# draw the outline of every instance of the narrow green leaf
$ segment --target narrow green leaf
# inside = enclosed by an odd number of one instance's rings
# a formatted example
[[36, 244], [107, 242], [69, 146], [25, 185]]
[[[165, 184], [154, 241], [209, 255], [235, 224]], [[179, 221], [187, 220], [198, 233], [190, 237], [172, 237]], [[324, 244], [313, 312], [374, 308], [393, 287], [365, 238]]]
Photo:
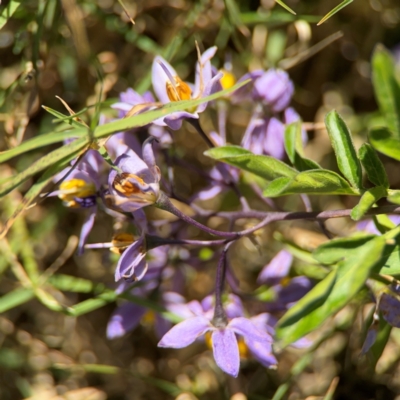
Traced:
[[56, 274], [51, 276], [47, 281], [52, 285], [59, 290], [63, 291], [67, 291], [81, 293], [102, 292], [105, 290], [105, 286], [102, 284], [95, 284], [90, 280], [86, 279], [63, 274]]
[[314, 169], [321, 169], [320, 165], [312, 160], [308, 159], [303, 156], [302, 140], [301, 125], [301, 121], [298, 121], [287, 126], [285, 130], [285, 134], [284, 143], [287, 154], [292, 164], [300, 171], [304, 171]]
[[364, 143], [359, 150], [359, 158], [367, 174], [369, 180], [377, 186], [381, 186], [387, 189], [389, 188], [389, 183], [387, 175], [383, 164], [374, 150], [370, 144]]
[[229, 164], [237, 167], [270, 181], [282, 176], [293, 177], [296, 175], [296, 171], [284, 163], [270, 156], [256, 155], [238, 146], [226, 146], [224, 147], [220, 147], [207, 150], [204, 154], [216, 160], [225, 162]]
[[316, 260], [322, 264], [330, 265], [336, 263], [344, 258], [348, 251], [355, 248], [362, 246], [375, 237], [374, 235], [369, 235], [359, 234], [352, 237], [340, 238], [332, 240], [321, 245], [313, 251], [313, 256]]
[[375, 128], [369, 132], [369, 139], [372, 145], [375, 149], [381, 153], [398, 161], [400, 161], [400, 140], [395, 137], [385, 128]]
[[275, 0], [276, 4], [277, 3], [282, 7], [291, 13], [291, 14], [296, 15], [296, 12], [293, 10], [288, 6], [281, 0]]
[[18, 288], [0, 297], [0, 314], [27, 302], [34, 298], [34, 293], [32, 289], [24, 288]]
[[283, 177], [276, 179], [267, 186], [263, 193], [266, 197], [277, 197], [292, 194], [341, 194], [356, 195], [360, 193], [356, 190], [351, 188], [347, 181], [334, 172], [332, 171], [319, 169], [321, 170], [310, 170], [299, 173], [293, 178]]
[[380, 260], [385, 244], [385, 239], [382, 237], [377, 237], [360, 246], [353, 248], [346, 253], [344, 259], [338, 264], [337, 269], [330, 274], [299, 301], [293, 307], [289, 309], [278, 323], [276, 334], [277, 338], [281, 341], [282, 346], [287, 346], [320, 326], [325, 320], [345, 306], [360, 290], [370, 275], [376, 263]]
[[366, 191], [362, 196], [359, 202], [352, 210], [351, 214], [351, 218], [356, 221], [359, 221], [372, 206], [380, 199], [386, 196], [387, 192], [386, 188], [381, 186], [377, 186]]
[[317, 24], [318, 27], [320, 25], [330, 18], [335, 14], [345, 7], [351, 3], [352, 3], [353, 0], [345, 0], [337, 6], [325, 15]]
[[12, 16], [21, 4], [21, 0], [10, 0], [9, 2], [1, 12], [0, 17], [0, 29], [2, 29], [7, 22]]
[[0, 190], [0, 196], [7, 194], [19, 185], [37, 173], [58, 162], [72, 155], [76, 155], [80, 151], [88, 144], [88, 138], [82, 138], [74, 141], [62, 147], [55, 150], [44, 156], [37, 161], [31, 165], [31, 167], [14, 176], [12, 180], [7, 182]]
[[393, 58], [383, 45], [376, 45], [372, 59], [372, 78], [375, 94], [380, 110], [384, 117], [390, 131], [394, 134], [397, 139], [400, 139], [400, 87], [395, 76], [395, 70]]
[[36, 288], [35, 291], [35, 295], [38, 300], [45, 306], [49, 309], [53, 311], [60, 312], [67, 310], [67, 307], [61, 304], [48, 292], [41, 288]]
[[339, 169], [352, 186], [357, 189], [362, 189], [362, 168], [352, 141], [351, 135], [345, 123], [336, 111], [333, 110], [327, 114], [325, 121], [330, 139], [335, 153]]

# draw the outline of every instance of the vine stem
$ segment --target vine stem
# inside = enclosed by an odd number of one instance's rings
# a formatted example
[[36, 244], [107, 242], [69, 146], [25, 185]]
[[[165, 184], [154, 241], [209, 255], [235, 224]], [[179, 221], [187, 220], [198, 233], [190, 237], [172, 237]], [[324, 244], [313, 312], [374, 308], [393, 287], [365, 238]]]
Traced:
[[[235, 219], [246, 218], [264, 218], [259, 223], [252, 227], [245, 230], [235, 232], [217, 231], [202, 224], [183, 213], [175, 207], [165, 193], [161, 192], [159, 197], [155, 205], [159, 208], [169, 212], [186, 222], [209, 234], [221, 237], [226, 238], [225, 243], [235, 240], [250, 234], [274, 221], [297, 220], [301, 219], [314, 220], [323, 220], [332, 218], [349, 217], [353, 209], [332, 210], [319, 212], [318, 211], [288, 212], [274, 212], [248, 211], [218, 213], [217, 215]], [[368, 211], [364, 216], [370, 216], [382, 214], [400, 214], [400, 206], [385, 206], [373, 208]], [[220, 241], [209, 241], [209, 244], [223, 244], [224, 240]], [[197, 244], [195, 240], [190, 243], [186, 242], [186, 244]]]

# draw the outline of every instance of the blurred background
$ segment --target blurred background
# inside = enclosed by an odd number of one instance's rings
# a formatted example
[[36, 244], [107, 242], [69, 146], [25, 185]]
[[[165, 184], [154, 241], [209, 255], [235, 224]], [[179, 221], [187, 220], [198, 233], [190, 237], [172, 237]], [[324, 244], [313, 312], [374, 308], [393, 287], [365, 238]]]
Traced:
[[[12, 18], [0, 19], [0, 151], [13, 147], [27, 139], [54, 130], [53, 117], [40, 106], [44, 105], [66, 113], [58, 95], [75, 111], [102, 101], [102, 113], [109, 118], [117, 116], [110, 107], [129, 86], [141, 93], [151, 88], [151, 63], [159, 53], [173, 65], [183, 80], [193, 81], [197, 42], [201, 50], [215, 45], [219, 48], [212, 64], [219, 69], [231, 63], [236, 80], [249, 71], [274, 67], [286, 69], [296, 86], [292, 104], [309, 128], [308, 156], [329, 168], [336, 168], [331, 146], [323, 126], [324, 115], [335, 107], [349, 124], [357, 147], [366, 140], [367, 129], [379, 119], [371, 81], [370, 59], [376, 45], [381, 42], [393, 53], [400, 76], [400, 3], [396, 0], [355, 0], [320, 26], [316, 23], [340, 2], [332, 0], [287, 0], [286, 4], [297, 12], [296, 17], [273, 1], [207, 0], [192, 1], [176, 0], [125, 0], [121, 3], [115, 0], [26, 0], [22, 2], [2, 0], [2, 17], [13, 11]], [[202, 342], [181, 350], [159, 349], [150, 314], [135, 331], [122, 338], [111, 341], [106, 338], [107, 321], [116, 306], [112, 302], [76, 318], [51, 310], [38, 300], [28, 298], [8, 303], [0, 317], [0, 396], [1, 400], [30, 399], [112, 400], [165, 399], [193, 400], [224, 399], [238, 400], [253, 399], [400, 399], [400, 334], [394, 331], [382, 356], [375, 366], [359, 356], [366, 320], [371, 310], [366, 293], [360, 293], [359, 299], [348, 306], [317, 333], [314, 351], [286, 350], [278, 355], [278, 370], [267, 370], [252, 360], [244, 360], [238, 380], [228, 377], [215, 366], [210, 349]], [[10, 241], [20, 241], [15, 252], [23, 265], [43, 271], [55, 265], [64, 274], [86, 279], [93, 286], [61, 288], [50, 284], [47, 291], [64, 304], [75, 304], [90, 298], [103, 287], [114, 287], [113, 272], [117, 258], [104, 251], [88, 251], [80, 258], [74, 252], [83, 216], [64, 207], [58, 198], [50, 198], [34, 207], [18, 220], [10, 234]], [[233, 250], [232, 265], [243, 290], [254, 290], [257, 273], [287, 241], [300, 252], [310, 251], [326, 239], [316, 224], [309, 222], [284, 223], [269, 227], [257, 239], [260, 245], [257, 249], [247, 238]], [[191, 255], [201, 259], [198, 266], [181, 259], [174, 263], [187, 277], [185, 289], [188, 299], [200, 299], [212, 292], [215, 264], [212, 252], [191, 250]], [[173, 135], [177, 156], [201, 168], [209, 168], [214, 164], [202, 154], [207, 148], [191, 127], [185, 125]], [[228, 141], [238, 145], [251, 116], [251, 104], [229, 107], [228, 120]], [[175, 189], [185, 198], [206, 184], [200, 176], [185, 174], [185, 167], [175, 166]], [[48, 148], [21, 156], [0, 167], [1, 180], [29, 167], [32, 162], [48, 152]], [[108, 242], [116, 228], [111, 217], [103, 213], [98, 218], [89, 242]], [[4, 256], [0, 261], [0, 294], [4, 295], [21, 286]], [[353, 198], [331, 197], [312, 199], [314, 210], [349, 208], [355, 205]], [[25, 192], [33, 184], [31, 179], [0, 202], [3, 224]], [[340, 237], [356, 228], [346, 218], [327, 222], [328, 229]], [[239, 202], [228, 194], [205, 203], [206, 208], [234, 209]], [[392, 188], [400, 188], [400, 175], [393, 161], [382, 156]], [[206, 133], [217, 129], [217, 112], [211, 108], [200, 117]], [[299, 257], [295, 264], [297, 271], [318, 279], [320, 270], [307, 269], [307, 257]], [[278, 204], [284, 209], [295, 210], [302, 203], [290, 195]], [[80, 117], [89, 122], [94, 114], [94, 107], [89, 109]], [[259, 200], [251, 199], [255, 209], [264, 207]]]

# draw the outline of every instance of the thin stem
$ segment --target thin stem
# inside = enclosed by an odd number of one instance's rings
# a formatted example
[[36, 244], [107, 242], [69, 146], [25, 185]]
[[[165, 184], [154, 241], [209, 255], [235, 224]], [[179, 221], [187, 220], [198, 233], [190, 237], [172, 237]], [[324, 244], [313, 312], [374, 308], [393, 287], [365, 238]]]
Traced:
[[201, 247], [208, 246], [214, 246], [219, 245], [226, 244], [228, 239], [206, 240], [194, 240], [180, 239], [164, 238], [150, 235], [146, 235], [146, 246], [148, 250], [161, 246], [166, 245], [186, 245], [203, 246]]
[[210, 148], [214, 148], [215, 146], [214, 144], [205, 133], [201, 127], [198, 119], [191, 118], [189, 119], [188, 117], [187, 121], [193, 126]]
[[222, 296], [224, 289], [226, 270], [227, 261], [226, 259], [228, 250], [231, 244], [232, 243], [228, 243], [225, 247], [221, 254], [217, 268], [216, 275], [215, 300], [214, 316], [212, 321], [215, 327], [225, 327], [227, 324], [227, 317], [223, 305], [222, 300]]
[[212, 235], [229, 238], [238, 238], [237, 233], [226, 232], [222, 231], [218, 231], [208, 227], [200, 223], [183, 213], [178, 209], [176, 208], [165, 194], [161, 192], [156, 204], [155, 205], [159, 208], [169, 212], [175, 215], [186, 222]]

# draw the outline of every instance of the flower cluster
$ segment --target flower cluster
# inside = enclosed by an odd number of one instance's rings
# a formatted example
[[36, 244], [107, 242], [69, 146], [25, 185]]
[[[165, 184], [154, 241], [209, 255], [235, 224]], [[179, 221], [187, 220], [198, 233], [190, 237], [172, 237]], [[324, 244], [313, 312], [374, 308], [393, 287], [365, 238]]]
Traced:
[[[228, 266], [227, 252], [231, 243], [239, 239], [240, 235], [230, 232], [217, 231], [204, 226], [176, 207], [170, 198], [175, 196], [170, 170], [165, 174], [157, 165], [163, 165], [173, 140], [173, 130], [181, 129], [184, 120], [190, 122], [207, 141], [208, 145], [221, 146], [227, 144], [225, 103], [216, 104], [219, 116], [219, 133], [211, 132], [209, 137], [203, 132], [199, 120], [199, 114], [205, 111], [208, 105], [206, 101], [191, 110], [175, 112], [157, 119], [140, 130], [113, 134], [104, 145], [109, 157], [107, 164], [96, 150], [90, 150], [59, 175], [64, 178], [57, 191], [50, 194], [61, 198], [67, 207], [83, 209], [86, 213], [79, 244], [79, 252], [84, 249], [107, 248], [120, 256], [115, 272], [116, 292], [126, 297], [111, 316], [107, 328], [107, 338], [114, 339], [120, 337], [132, 330], [142, 321], [153, 320], [160, 347], [181, 348], [201, 339], [212, 348], [216, 363], [226, 373], [236, 377], [239, 373], [240, 359], [252, 357], [267, 368], [275, 367], [278, 361], [273, 353], [274, 329], [278, 317], [312, 287], [312, 282], [306, 277], [289, 275], [293, 257], [286, 251], [280, 251], [260, 273], [258, 283], [274, 294], [268, 301], [260, 301], [255, 294], [250, 296], [259, 306], [245, 306], [238, 294], [226, 294], [224, 289], [225, 277], [235, 291], [235, 278]], [[258, 154], [264, 153], [283, 159], [283, 124], [280, 120], [282, 112], [286, 123], [298, 119], [297, 114], [288, 106], [295, 88], [284, 71], [269, 70], [252, 72], [241, 79], [250, 78], [252, 82], [234, 95], [234, 101], [252, 101], [255, 105], [254, 113], [243, 136], [242, 145]], [[123, 118], [154, 109], [171, 102], [202, 98], [234, 84], [233, 73], [225, 71], [218, 72], [210, 63], [217, 50], [215, 46], [199, 55], [195, 68], [195, 83], [185, 82], [168, 62], [159, 56], [155, 57], [152, 67], [152, 81], [155, 97], [150, 91], [141, 95], [129, 88], [112, 107], [118, 111], [118, 118]], [[186, 281], [182, 265], [199, 270], [203, 268], [196, 251], [187, 250], [186, 246], [203, 246], [207, 243], [212, 246], [226, 245], [223, 251], [216, 250], [214, 254], [219, 257], [214, 294], [208, 295], [201, 301], [186, 301], [185, 294]], [[224, 191], [232, 189], [239, 196], [244, 212], [250, 208], [238, 189], [240, 175], [237, 169], [218, 163], [211, 171], [200, 171], [210, 184], [200, 189], [186, 202], [201, 214], [208, 214], [194, 203], [195, 199], [207, 200]], [[86, 243], [99, 207], [121, 221], [132, 222], [126, 231], [117, 231], [109, 243]], [[178, 220], [153, 220], [142, 210], [152, 204], [177, 216]], [[227, 239], [207, 241], [188, 239], [189, 231], [185, 228], [190, 224], [209, 233]], [[136, 298], [147, 298], [154, 307], [134, 303]], [[182, 321], [172, 327], [171, 316]], [[143, 138], [143, 132], [148, 132], [148, 139]], [[223, 98], [222, 102], [230, 102], [229, 98]], [[166, 229], [167, 234], [161, 234], [162, 228]]]

